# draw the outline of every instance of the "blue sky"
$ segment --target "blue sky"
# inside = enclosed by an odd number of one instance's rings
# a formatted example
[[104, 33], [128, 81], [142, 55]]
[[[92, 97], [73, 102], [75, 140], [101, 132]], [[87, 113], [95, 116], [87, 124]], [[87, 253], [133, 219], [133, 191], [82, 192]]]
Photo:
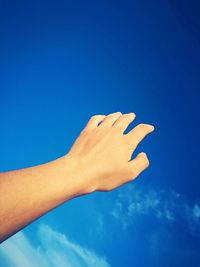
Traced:
[[159, 0], [147, 1], [60, 1], [0, 1], [0, 155], [0, 171], [22, 168], [47, 162], [67, 153], [72, 144], [90, 117], [95, 114], [108, 114], [116, 111], [136, 113], [136, 118], [127, 131], [141, 122], [153, 124], [156, 130], [143, 141], [134, 152], [133, 157], [140, 151], [146, 151], [151, 165], [134, 181], [107, 193], [98, 192], [71, 200], [53, 210], [0, 245], [0, 267], [31, 267], [35, 266], [54, 267], [86, 267], [90, 266], [105, 267], [138, 266], [142, 267], [189, 266], [200, 266], [200, 202], [199, 139], [200, 53], [200, 25], [198, 1]]

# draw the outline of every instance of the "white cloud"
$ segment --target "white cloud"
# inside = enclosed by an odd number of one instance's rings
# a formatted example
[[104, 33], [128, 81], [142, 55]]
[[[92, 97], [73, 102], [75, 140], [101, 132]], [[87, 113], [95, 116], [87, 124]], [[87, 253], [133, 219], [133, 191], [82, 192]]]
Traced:
[[3, 242], [0, 248], [0, 262], [6, 262], [6, 266], [13, 267], [34, 267], [38, 266], [47, 267], [101, 267], [110, 267], [110, 266], [105, 258], [99, 256], [93, 251], [69, 240], [66, 235], [55, 231], [47, 225], [40, 225], [38, 231], [38, 237], [39, 245], [34, 245], [25, 234], [21, 231], [16, 234], [12, 237]]
[[111, 215], [117, 219], [121, 218], [120, 217], [120, 215], [122, 211], [122, 203], [117, 199], [116, 198], [115, 204], [115, 208], [111, 211]]
[[195, 204], [193, 208], [193, 216], [198, 219], [200, 219], [200, 206], [197, 204]]
[[148, 188], [138, 188], [134, 185], [130, 185], [120, 191], [116, 198], [113, 208], [110, 213], [113, 217], [115, 219], [119, 221], [124, 229], [128, 229], [128, 226], [133, 225], [134, 221], [140, 217], [150, 216], [163, 221], [167, 222], [172, 223], [179, 219], [187, 223], [188, 227], [193, 230], [197, 228], [196, 226], [200, 226], [200, 206], [197, 202], [192, 206], [187, 203], [183, 198], [181, 198], [180, 194], [170, 189], [166, 190], [156, 190]]
[[172, 220], [171, 221], [175, 220], [175, 218], [171, 210], [166, 209], [164, 210], [165, 214], [165, 218], [168, 220]]
[[104, 221], [103, 216], [99, 213], [97, 216], [97, 223], [95, 231], [96, 232], [96, 236], [102, 236], [104, 229]]
[[128, 216], [132, 216], [137, 213], [145, 214], [146, 213], [151, 209], [154, 210], [159, 206], [160, 202], [159, 196], [153, 191], [151, 191], [145, 194], [141, 191], [138, 192], [137, 191], [133, 199], [133, 196], [132, 199], [128, 200], [130, 201], [128, 205]]
[[0, 247], [0, 252], [1, 258], [0, 262], [6, 261], [8, 264], [8, 266], [17, 267], [27, 267], [42, 266], [46, 267], [49, 266], [42, 252], [41, 252], [39, 247], [34, 247], [30, 242], [22, 231], [16, 234], [2, 243]]

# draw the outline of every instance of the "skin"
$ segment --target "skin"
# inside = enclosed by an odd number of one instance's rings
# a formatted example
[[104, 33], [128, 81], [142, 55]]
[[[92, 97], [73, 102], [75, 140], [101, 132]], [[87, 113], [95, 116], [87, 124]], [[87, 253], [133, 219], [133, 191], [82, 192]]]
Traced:
[[94, 115], [88, 121], [85, 127], [80, 133], [67, 154], [50, 162], [36, 166], [15, 170], [0, 173], [0, 242], [5, 240], [41, 216], [70, 199], [97, 191], [109, 191], [133, 180], [150, 165], [146, 153], [142, 152], [137, 155], [134, 159], [130, 160], [133, 152], [146, 135], [153, 131], [154, 127], [149, 124], [140, 124], [136, 126], [126, 134], [123, 133], [135, 117], [134, 113], [123, 114], [119, 111], [108, 115]]

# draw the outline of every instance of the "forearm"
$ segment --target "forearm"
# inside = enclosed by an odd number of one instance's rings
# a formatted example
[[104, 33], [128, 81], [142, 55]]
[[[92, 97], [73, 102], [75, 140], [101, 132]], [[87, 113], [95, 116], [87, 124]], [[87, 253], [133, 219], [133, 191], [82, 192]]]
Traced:
[[87, 190], [84, 185], [83, 177], [80, 172], [79, 166], [75, 160], [64, 156], [48, 163], [42, 164], [37, 166], [16, 170], [0, 173], [0, 242], [4, 240], [53, 208], [74, 197], [78, 196], [87, 192]]

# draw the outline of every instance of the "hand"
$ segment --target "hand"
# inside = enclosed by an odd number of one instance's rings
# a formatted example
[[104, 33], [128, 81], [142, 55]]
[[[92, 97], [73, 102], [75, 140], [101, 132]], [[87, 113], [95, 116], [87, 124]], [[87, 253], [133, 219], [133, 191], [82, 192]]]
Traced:
[[127, 134], [123, 134], [129, 124], [135, 119], [135, 113], [123, 114], [121, 112], [117, 112], [106, 115], [95, 115], [90, 118], [87, 124], [73, 144], [67, 155], [69, 157], [76, 159], [83, 173], [84, 183], [87, 184], [87, 192], [100, 191], [108, 191], [113, 189], [136, 178], [141, 172], [149, 166], [149, 161], [146, 154], [143, 152], [139, 153], [133, 160], [130, 160], [133, 152], [139, 143], [146, 135], [154, 130], [153, 126], [149, 124], [139, 124], [128, 133]]
[[47, 163], [25, 168], [0, 173], [0, 211], [0, 243], [33, 221], [62, 203], [72, 198], [96, 191], [108, 191], [132, 180], [150, 164], [145, 153], [139, 153], [135, 159], [130, 160], [132, 154], [139, 142], [149, 133], [155, 128], [147, 124], [139, 124], [127, 134], [122, 134], [135, 117], [135, 113], [125, 114], [123, 115], [119, 112], [106, 116], [100, 115], [92, 116], [67, 154], [59, 158]]

